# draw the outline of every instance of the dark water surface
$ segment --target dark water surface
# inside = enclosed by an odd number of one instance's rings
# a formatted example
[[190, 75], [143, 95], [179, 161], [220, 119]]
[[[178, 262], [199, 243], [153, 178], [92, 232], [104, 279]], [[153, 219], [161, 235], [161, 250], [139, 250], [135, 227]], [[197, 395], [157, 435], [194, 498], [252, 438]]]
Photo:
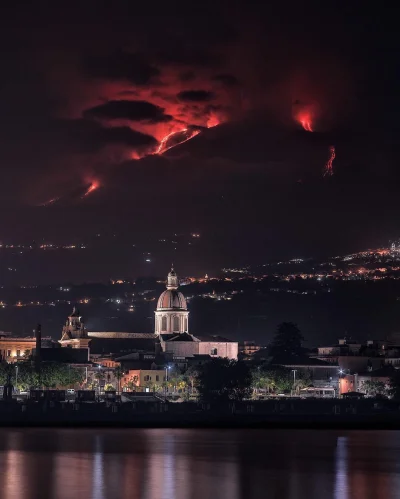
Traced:
[[122, 429], [118, 430], [88, 429], [11, 429], [0, 431], [0, 497], [6, 499], [57, 498], [92, 499], [202, 499], [221, 498], [226, 499], [279, 498], [302, 499], [377, 499], [400, 498], [400, 431], [379, 431], [221, 430]]

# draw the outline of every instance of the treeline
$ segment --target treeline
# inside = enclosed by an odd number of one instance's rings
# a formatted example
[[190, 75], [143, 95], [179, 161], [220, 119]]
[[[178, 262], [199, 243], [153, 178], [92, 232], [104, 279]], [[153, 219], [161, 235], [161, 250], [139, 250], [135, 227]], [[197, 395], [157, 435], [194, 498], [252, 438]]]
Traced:
[[85, 376], [83, 371], [65, 364], [56, 362], [43, 362], [37, 367], [34, 362], [28, 361], [12, 364], [8, 364], [4, 362], [0, 363], [0, 385], [12, 384], [16, 388], [23, 391], [31, 389], [67, 387], [83, 383]]

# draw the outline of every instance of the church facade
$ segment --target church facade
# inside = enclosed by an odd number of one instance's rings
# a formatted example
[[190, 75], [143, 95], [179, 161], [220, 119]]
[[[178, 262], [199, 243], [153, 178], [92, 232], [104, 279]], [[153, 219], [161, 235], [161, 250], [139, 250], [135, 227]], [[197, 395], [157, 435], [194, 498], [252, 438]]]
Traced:
[[209, 336], [189, 334], [189, 314], [186, 301], [182, 293], [178, 290], [179, 282], [177, 275], [173, 267], [167, 277], [167, 289], [160, 295], [155, 313], [155, 334], [159, 342], [163, 352], [170, 353], [178, 357], [192, 357], [196, 355], [208, 355], [211, 357], [226, 357], [230, 359], [237, 359], [238, 353], [238, 342], [233, 341], [219, 336], [207, 335]]
[[155, 326], [154, 333], [110, 332], [88, 332], [85, 327], [81, 316], [78, 310], [74, 308], [62, 330], [62, 336], [59, 342], [62, 347], [77, 348], [86, 348], [93, 356], [100, 354], [118, 354], [134, 352], [152, 352], [156, 354], [164, 354], [171, 358], [192, 358], [197, 355], [207, 355], [211, 357], [226, 357], [230, 359], [238, 359], [238, 343], [223, 337], [211, 335], [195, 335], [189, 333], [189, 313], [185, 297], [179, 290], [179, 279], [173, 267], [167, 277], [166, 289], [159, 297], [155, 314]]
[[78, 309], [74, 307], [72, 312], [69, 316], [62, 330], [62, 336], [59, 342], [62, 347], [77, 348], [89, 348], [90, 340], [87, 331], [85, 327]]

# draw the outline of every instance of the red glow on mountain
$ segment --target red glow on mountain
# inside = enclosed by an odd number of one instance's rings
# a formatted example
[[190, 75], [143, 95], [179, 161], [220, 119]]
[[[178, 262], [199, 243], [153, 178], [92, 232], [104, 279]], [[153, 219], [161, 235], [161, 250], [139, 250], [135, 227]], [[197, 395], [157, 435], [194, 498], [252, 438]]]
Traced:
[[207, 128], [211, 128], [216, 126], [220, 124], [219, 118], [215, 115], [211, 115], [208, 120], [207, 123]]
[[303, 129], [309, 132], [313, 132], [312, 119], [311, 113], [307, 111], [302, 111], [296, 116], [296, 120], [302, 125]]

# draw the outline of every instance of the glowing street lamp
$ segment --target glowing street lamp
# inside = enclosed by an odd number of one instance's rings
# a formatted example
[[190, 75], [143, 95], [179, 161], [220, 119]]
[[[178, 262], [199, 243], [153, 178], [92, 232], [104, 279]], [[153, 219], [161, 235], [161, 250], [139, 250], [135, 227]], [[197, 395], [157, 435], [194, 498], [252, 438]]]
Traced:
[[166, 366], [165, 367], [165, 399], [167, 396], [167, 388], [168, 376], [168, 372], [171, 368], [172, 367], [168, 365]]

